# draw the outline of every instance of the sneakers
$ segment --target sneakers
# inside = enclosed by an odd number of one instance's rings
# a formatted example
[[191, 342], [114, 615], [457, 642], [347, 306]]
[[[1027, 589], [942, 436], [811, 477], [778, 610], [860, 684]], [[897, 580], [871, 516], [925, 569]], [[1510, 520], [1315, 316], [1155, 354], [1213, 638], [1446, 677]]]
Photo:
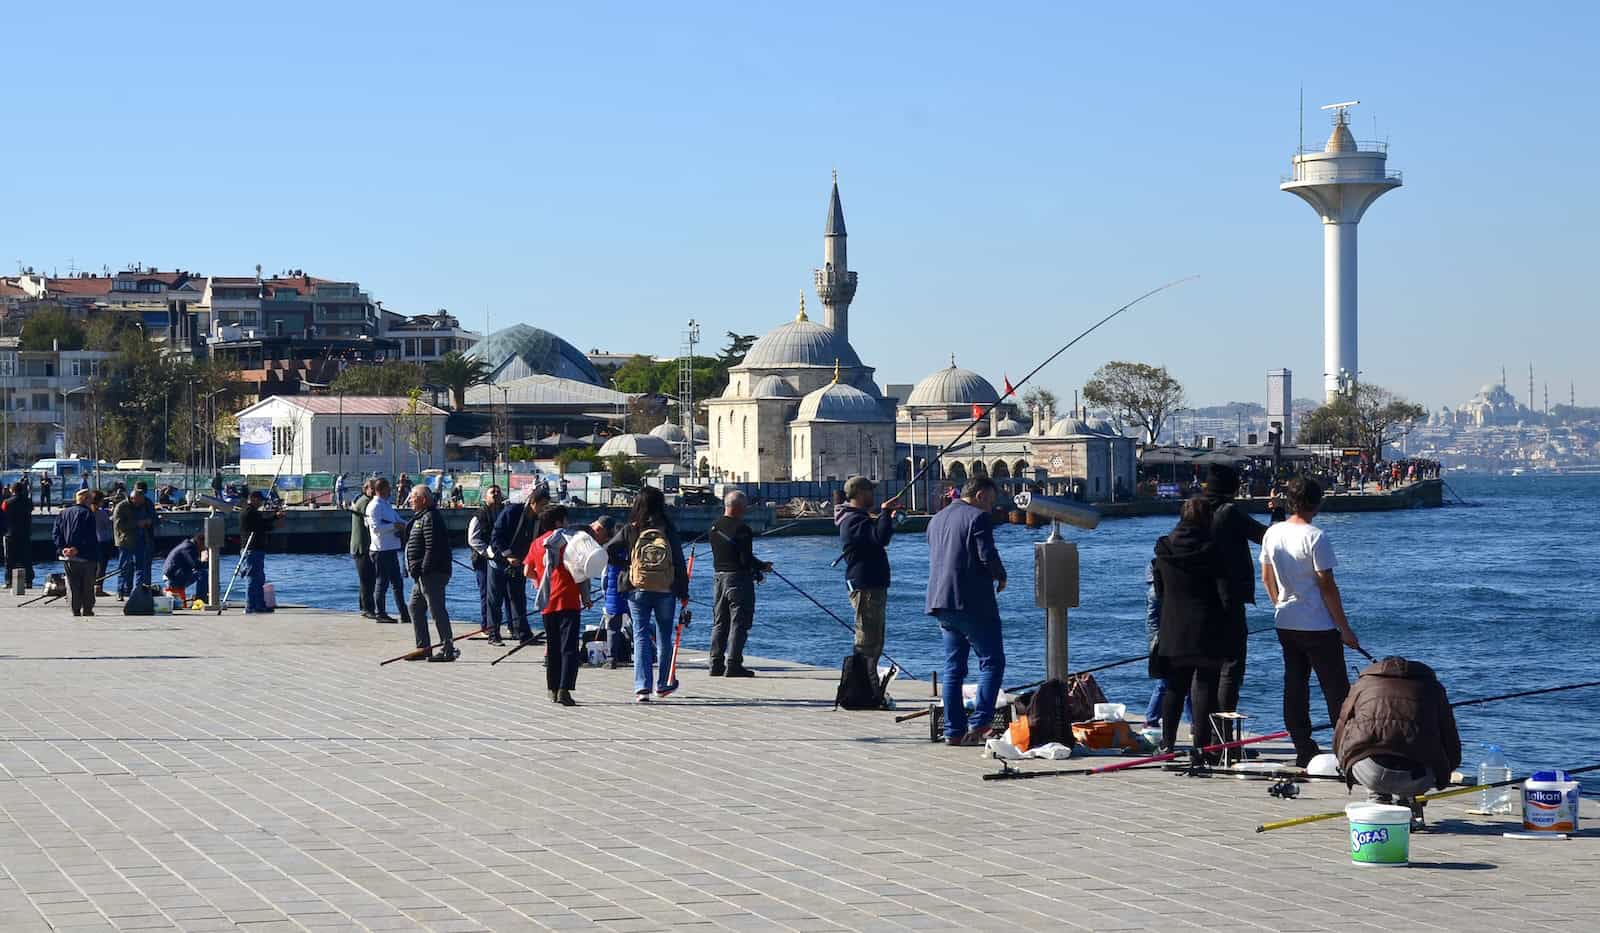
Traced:
[[643, 704], [651, 702], [651, 697], [648, 691], [640, 691], [635, 694], [634, 698], [634, 702], [638, 704]]
[[972, 730], [959, 737], [947, 737], [945, 741], [948, 746], [957, 747], [979, 747], [984, 746], [987, 738], [986, 730]]
[[669, 697], [679, 689], [680, 684], [677, 681], [663, 688], [656, 689], [656, 696], [663, 699]]
[[492, 646], [504, 646], [504, 640], [498, 635], [490, 635], [487, 640], [487, 643]]
[[726, 670], [723, 676], [730, 678], [750, 678], [756, 676], [754, 672], [740, 665], [729, 665]]
[[714, 677], [721, 677], [725, 675], [725, 663], [720, 659], [713, 659], [710, 663], [709, 676]]
[[363, 619], [375, 620], [378, 618], [375, 612], [369, 611], [364, 611], [360, 614]]
[[398, 624], [399, 620], [385, 613], [380, 613], [373, 617], [375, 622], [385, 624]]
[[449, 651], [442, 651], [428, 656], [427, 659], [430, 662], [446, 663], [453, 662], [458, 658], [459, 652], [451, 650]]

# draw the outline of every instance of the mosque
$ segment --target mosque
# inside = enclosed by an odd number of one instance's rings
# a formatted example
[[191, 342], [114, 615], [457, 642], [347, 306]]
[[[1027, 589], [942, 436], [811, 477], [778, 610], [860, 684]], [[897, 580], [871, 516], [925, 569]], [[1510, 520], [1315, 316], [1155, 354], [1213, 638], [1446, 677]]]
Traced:
[[[816, 291], [825, 312], [821, 324], [808, 318], [803, 294], [795, 318], [755, 340], [742, 362], [729, 370], [730, 383], [720, 397], [706, 401], [712, 476], [727, 482], [836, 481], [857, 474], [903, 482], [969, 425], [976, 411], [994, 405], [989, 417], [935, 466], [931, 480], [959, 484], [975, 474], [1041, 483], [1052, 492], [1077, 493], [1094, 502], [1133, 488], [1137, 458], [1134, 441], [1081, 411], [1057, 421], [1049, 410], [1022, 413], [1018, 405], [1001, 399], [993, 384], [975, 372], [957, 367], [955, 359], [919, 382], [900, 400], [886, 397], [849, 341], [848, 315], [857, 287], [857, 273], [848, 268], [846, 224], [835, 176], [825, 220], [823, 267], [814, 271]], [[919, 495], [932, 494], [931, 482]]]

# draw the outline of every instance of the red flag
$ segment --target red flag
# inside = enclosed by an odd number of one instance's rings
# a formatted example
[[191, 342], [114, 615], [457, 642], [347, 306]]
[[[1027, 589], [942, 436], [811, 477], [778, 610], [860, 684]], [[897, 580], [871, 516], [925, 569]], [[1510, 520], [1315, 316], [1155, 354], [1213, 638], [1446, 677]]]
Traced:
[[1007, 375], [1004, 379], [1004, 391], [1001, 397], [1003, 399], [1014, 394], [1015, 390], [1009, 380]]
[[973, 404], [971, 417], [975, 420], [982, 418], [984, 406], [977, 404]]

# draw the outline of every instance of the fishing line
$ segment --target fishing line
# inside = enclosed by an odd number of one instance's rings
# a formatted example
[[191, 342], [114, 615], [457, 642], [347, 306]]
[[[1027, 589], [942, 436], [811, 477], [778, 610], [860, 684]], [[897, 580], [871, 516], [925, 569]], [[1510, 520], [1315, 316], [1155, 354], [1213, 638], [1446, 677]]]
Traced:
[[[845, 621], [831, 610], [785, 576], [776, 570], [771, 570], [772, 574], [795, 590], [820, 609], [832, 619], [850, 632], [855, 633], [855, 626]], [[906, 668], [884, 651], [880, 656], [887, 661], [904, 676], [910, 680], [919, 680], [914, 676], [909, 674]]]
[[1198, 275], [1190, 275], [1168, 282], [1146, 292], [1113, 311], [1090, 326], [1057, 350], [1024, 376], [996, 401], [986, 405], [954, 439], [944, 445], [930, 458], [922, 469], [916, 472], [899, 492], [885, 501], [884, 506], [900, 498], [920, 480], [945, 454], [963, 441], [965, 437], [997, 407], [1044, 368], [1082, 340], [1116, 317], [1152, 296], [1198, 277]]

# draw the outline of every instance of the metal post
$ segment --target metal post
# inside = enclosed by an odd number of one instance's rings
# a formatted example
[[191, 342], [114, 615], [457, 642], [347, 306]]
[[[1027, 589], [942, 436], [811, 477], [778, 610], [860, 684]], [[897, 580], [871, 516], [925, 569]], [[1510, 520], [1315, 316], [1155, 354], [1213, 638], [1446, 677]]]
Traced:
[[220, 599], [221, 593], [220, 565], [223, 545], [225, 541], [226, 527], [224, 516], [213, 508], [205, 520], [205, 527], [208, 566], [207, 571], [207, 595], [210, 604], [214, 604]]
[[1035, 544], [1035, 605], [1046, 610], [1045, 652], [1047, 679], [1064, 679], [1068, 672], [1068, 609], [1078, 605], [1079, 591], [1079, 563], [1076, 545], [1061, 538], [1059, 522], [1052, 521], [1051, 535], [1043, 542]]

